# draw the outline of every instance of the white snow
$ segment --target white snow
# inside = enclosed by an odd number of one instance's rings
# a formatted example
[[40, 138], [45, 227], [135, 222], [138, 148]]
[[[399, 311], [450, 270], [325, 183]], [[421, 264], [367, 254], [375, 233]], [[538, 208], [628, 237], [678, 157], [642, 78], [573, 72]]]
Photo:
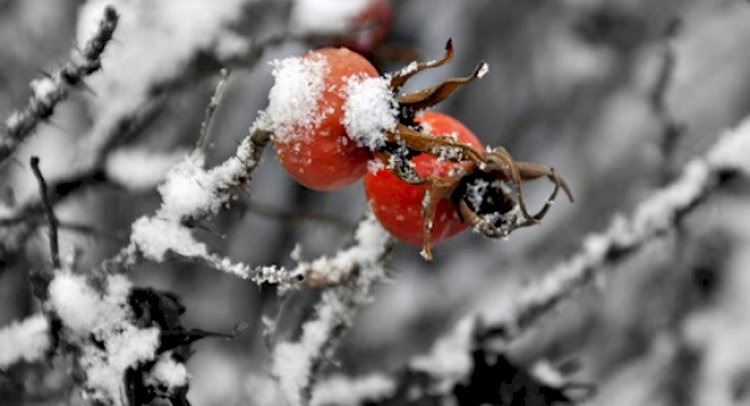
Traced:
[[[45, 305], [59, 316], [72, 342], [76, 342], [82, 347], [81, 365], [86, 373], [86, 387], [93, 399], [112, 403], [118, 406], [122, 404], [120, 395], [123, 391], [123, 375], [127, 368], [152, 359], [159, 344], [159, 332], [157, 328], [140, 329], [133, 324], [131, 312], [127, 300], [132, 284], [122, 275], [113, 275], [108, 277], [102, 294], [89, 285], [85, 276], [75, 274], [67, 270], [58, 270], [55, 277], [49, 285], [49, 302]], [[97, 343], [92, 342], [92, 335]]]
[[342, 34], [353, 29], [354, 18], [364, 11], [369, 4], [371, 0], [295, 0], [293, 10], [292, 8], [290, 26], [299, 34], [323, 35]]
[[165, 152], [157, 152], [144, 147], [119, 149], [109, 154], [106, 164], [106, 171], [109, 178], [133, 191], [143, 191], [155, 188], [167, 171], [182, 158], [187, 155], [187, 151], [179, 149], [175, 151]]
[[314, 129], [325, 117], [328, 112], [320, 109], [320, 100], [325, 87], [325, 76], [330, 70], [330, 66], [325, 58], [315, 55], [304, 57], [292, 57], [271, 62], [273, 69], [272, 73], [275, 78], [275, 82], [269, 93], [269, 104], [265, 112], [261, 112], [260, 119], [266, 129], [274, 134], [274, 140], [278, 142], [292, 142], [305, 134], [306, 130]]
[[141, 253], [147, 258], [153, 261], [160, 262], [164, 261], [168, 252], [172, 252], [185, 257], [203, 257], [208, 255], [207, 247], [203, 243], [196, 241], [192, 235], [191, 230], [172, 221], [164, 219], [144, 216], [133, 222], [132, 228], [131, 241], [136, 243]]
[[160, 355], [150, 374], [145, 379], [146, 384], [153, 387], [165, 387], [169, 390], [183, 386], [188, 383], [188, 373], [185, 364], [176, 361], [173, 357], [171, 350]]
[[411, 368], [442, 379], [447, 383], [454, 383], [458, 380], [468, 376], [473, 364], [472, 357], [473, 336], [475, 325], [474, 317], [466, 317], [458, 322], [452, 331], [438, 340], [433, 346], [430, 352], [424, 355], [413, 358], [410, 363]]
[[39, 100], [49, 102], [53, 94], [60, 89], [59, 84], [52, 79], [48, 77], [43, 78], [35, 79], [31, 81], [30, 86], [32, 90], [34, 97]]
[[37, 314], [20, 321], [16, 321], [0, 329], [0, 371], [22, 360], [29, 362], [38, 360], [48, 349], [51, 343], [49, 332], [49, 325], [46, 317], [42, 314]]
[[319, 303], [316, 307], [316, 318], [304, 324], [301, 337], [298, 342], [283, 342], [277, 345], [273, 352], [271, 371], [273, 375], [279, 379], [279, 384], [282, 391], [291, 405], [302, 405], [302, 391], [310, 380], [311, 369], [314, 361], [320, 357], [325, 344], [333, 335], [333, 330], [341, 318], [346, 312], [345, 305], [330, 290], [323, 294]]
[[[382, 256], [387, 248], [389, 238], [372, 214], [368, 212], [368, 217], [360, 223], [356, 235], [356, 245], [339, 253], [333, 258], [323, 258], [313, 262], [313, 270], [322, 278], [329, 277], [329, 271], [338, 278], [337, 267], [345, 267], [348, 271], [347, 276], [357, 268], [356, 281], [348, 281], [346, 285], [324, 291], [315, 307], [314, 316], [304, 323], [301, 337], [296, 341], [278, 343], [273, 350], [271, 372], [278, 379], [281, 391], [286, 397], [290, 405], [302, 405], [302, 392], [311, 382], [311, 369], [315, 362], [319, 362], [325, 359], [329, 345], [341, 328], [348, 326], [360, 307], [370, 302], [372, 284], [385, 277], [382, 261]], [[311, 264], [299, 264], [302, 269]]]
[[375, 374], [371, 374], [365, 376], [354, 378], [338, 375], [330, 377], [316, 385], [313, 391], [311, 405], [316, 406], [334, 406], [339, 405], [344, 406], [358, 404], [362, 404], [368, 400], [375, 400], [385, 398], [393, 394], [396, 389], [396, 382], [391, 378], [387, 376]]
[[485, 61], [481, 66], [478, 72], [477, 73], [477, 78], [481, 79], [482, 78], [489, 72], [489, 63], [488, 65]]
[[231, 180], [222, 177], [225, 173], [218, 168], [208, 171], [204, 169], [205, 158], [203, 154], [198, 152], [191, 154], [169, 170], [162, 184], [157, 188], [162, 197], [163, 203], [158, 213], [159, 217], [176, 221], [192, 215], [197, 215], [203, 212], [212, 212], [218, 209], [224, 201], [215, 193]]
[[340, 283], [356, 269], [364, 264], [369, 266], [378, 262], [383, 255], [390, 237], [373, 215], [369, 214], [367, 219], [360, 222], [355, 233], [355, 244], [331, 257], [321, 257], [309, 263], [300, 263], [296, 270], [291, 273], [295, 274], [302, 273], [307, 275], [308, 283], [315, 285], [320, 284], [333, 284]]
[[366, 77], [352, 76], [348, 80], [344, 90], [345, 97], [343, 123], [346, 129], [348, 136], [360, 146], [374, 150], [385, 145], [384, 132], [395, 132], [398, 122], [397, 118], [398, 114], [397, 103], [389, 86], [389, 80], [381, 77]]

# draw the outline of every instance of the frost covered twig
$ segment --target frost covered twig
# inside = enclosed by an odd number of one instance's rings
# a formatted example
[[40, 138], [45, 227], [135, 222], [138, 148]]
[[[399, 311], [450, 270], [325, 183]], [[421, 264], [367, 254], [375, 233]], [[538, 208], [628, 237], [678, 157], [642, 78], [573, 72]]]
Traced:
[[373, 266], [384, 261], [390, 253], [392, 242], [388, 236], [373, 219], [368, 218], [358, 224], [355, 234], [355, 243], [350, 247], [339, 252], [331, 257], [322, 257], [310, 262], [301, 261], [293, 273], [305, 275], [309, 286], [336, 285], [343, 282], [353, 273], [365, 267]]
[[121, 270], [135, 264], [140, 257], [161, 263], [171, 255], [205, 264], [213, 268], [259, 284], [268, 283], [291, 285], [299, 281], [298, 277], [279, 267], [263, 267], [253, 268], [241, 263], [233, 263], [228, 259], [209, 252], [207, 246], [192, 237], [190, 227], [200, 220], [216, 213], [223, 206], [229, 203], [238, 189], [248, 184], [252, 174], [259, 164], [265, 147], [271, 137], [267, 131], [254, 127], [250, 135], [243, 140], [234, 156], [214, 168], [204, 169], [205, 156], [202, 150], [197, 149], [169, 171], [158, 189], [162, 197], [162, 205], [153, 216], [143, 216], [133, 223], [130, 244], [102, 266], [105, 273]]
[[690, 161], [683, 169], [681, 174], [675, 181], [653, 194], [639, 205], [630, 217], [616, 216], [607, 230], [587, 237], [580, 252], [553, 270], [541, 280], [525, 289], [521, 294], [515, 309], [503, 323], [505, 335], [514, 337], [561, 301], [571, 296], [603, 274], [607, 267], [637, 252], [652, 240], [672, 230], [681, 219], [703, 202], [727, 180], [738, 174], [750, 175], [750, 165], [746, 157], [750, 155], [750, 117], [733, 130], [721, 136], [713, 147], [703, 156]]
[[291, 405], [308, 404], [311, 394], [311, 389], [318, 373], [327, 359], [333, 356], [333, 351], [360, 308], [370, 302], [372, 287], [385, 277], [385, 266], [390, 248], [391, 240], [371, 214], [359, 224], [357, 232], [357, 244], [333, 257], [314, 261], [312, 269], [323, 275], [325, 267], [336, 276], [343, 268], [355, 272], [342, 285], [326, 289], [322, 294], [312, 314], [302, 326], [301, 336], [295, 341], [279, 343], [273, 350], [272, 371]]
[[23, 110], [13, 113], [5, 122], [7, 133], [0, 141], [0, 163], [9, 157], [18, 145], [30, 135], [41, 121], [49, 117], [57, 104], [67, 98], [71, 88], [78, 86], [83, 78], [95, 72], [101, 68], [101, 57], [107, 45], [111, 39], [118, 22], [118, 15], [114, 8], [106, 7], [98, 29], [85, 45], [84, 50], [75, 52], [71, 61], [50, 76], [32, 81], [31, 86], [33, 93], [27, 105]]

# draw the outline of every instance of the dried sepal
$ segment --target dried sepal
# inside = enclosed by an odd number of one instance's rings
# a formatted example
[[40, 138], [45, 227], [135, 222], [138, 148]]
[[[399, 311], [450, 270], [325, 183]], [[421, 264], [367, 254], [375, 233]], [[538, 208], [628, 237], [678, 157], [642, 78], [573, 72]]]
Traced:
[[445, 51], [442, 57], [431, 61], [423, 62], [414, 62], [406, 67], [395, 73], [390, 76], [390, 88], [395, 92], [399, 90], [411, 77], [425, 70], [441, 66], [452, 60], [454, 54], [452, 42], [452, 39], [448, 39], [445, 46]]
[[385, 136], [387, 141], [405, 145], [411, 150], [415, 152], [425, 152], [438, 157], [447, 149], [451, 149], [460, 152], [457, 154], [448, 154], [445, 160], [457, 162], [472, 161], [478, 164], [484, 161], [483, 154], [472, 145], [456, 140], [450, 137], [437, 137], [428, 135], [402, 124], [398, 124], [396, 133], [388, 134]]
[[470, 83], [477, 79], [482, 77], [483, 73], [487, 71], [487, 66], [486, 62], [482, 61], [477, 66], [472, 74], [468, 76], [448, 79], [437, 85], [427, 89], [400, 96], [398, 99], [399, 104], [410, 108], [416, 111], [423, 110], [432, 107], [449, 97], [456, 91], [465, 85]]
[[[483, 77], [488, 70], [486, 62], [480, 62], [470, 76], [448, 79], [430, 88], [395, 97], [398, 104], [398, 124], [394, 130], [385, 134], [385, 146], [374, 152], [375, 157], [400, 180], [412, 185], [421, 185], [426, 188], [422, 203], [422, 256], [428, 262], [432, 260], [431, 247], [432, 224], [439, 202], [444, 199], [450, 199], [464, 222], [478, 232], [490, 238], [502, 238], [508, 236], [513, 230], [537, 224], [545, 217], [561, 188], [573, 202], [571, 191], [566, 182], [551, 167], [525, 162], [516, 162], [504, 147], [481, 149], [451, 137], [437, 137], [425, 132], [415, 119], [417, 113], [435, 105], [446, 99], [463, 86]], [[452, 59], [454, 54], [452, 41], [448, 39], [443, 57], [427, 62], [414, 62], [398, 72], [388, 76], [390, 89], [395, 93], [412, 77], [422, 71], [444, 65]], [[529, 212], [522, 188], [522, 182], [535, 179], [546, 176], [554, 185], [554, 189], [542, 208], [534, 215]], [[434, 177], [423, 178], [416, 172], [411, 158], [425, 152], [439, 160], [454, 163], [456, 168], [445, 178]], [[472, 205], [467, 196], [468, 181], [473, 179], [491, 183], [500, 182], [492, 197], [478, 205]]]

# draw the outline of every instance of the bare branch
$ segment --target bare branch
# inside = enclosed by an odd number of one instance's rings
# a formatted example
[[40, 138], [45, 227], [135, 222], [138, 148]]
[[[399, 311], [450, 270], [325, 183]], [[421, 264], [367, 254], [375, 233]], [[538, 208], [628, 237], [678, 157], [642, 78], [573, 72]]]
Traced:
[[6, 160], [13, 152], [19, 144], [29, 137], [40, 122], [50, 117], [58, 103], [66, 99], [71, 89], [80, 84], [83, 78], [101, 69], [101, 58], [105, 48], [111, 39], [118, 22], [118, 15], [114, 8], [107, 6], [97, 31], [80, 52], [80, 58], [75, 58], [49, 77], [34, 80], [31, 84], [33, 94], [29, 100], [27, 106], [11, 115], [5, 122], [7, 129], [7, 135], [0, 139], [0, 163]]
[[60, 268], [59, 242], [58, 237], [58, 221], [55, 215], [48, 192], [46, 182], [39, 168], [39, 158], [33, 155], [30, 159], [30, 164], [34, 174], [38, 182], [44, 209], [49, 223], [50, 247], [53, 267], [56, 269]]
[[204, 119], [201, 126], [200, 136], [195, 149], [201, 150], [205, 150], [210, 136], [210, 131], [214, 115], [223, 95], [231, 70], [227, 68], [223, 68], [220, 72], [221, 77], [213, 93], [208, 106], [206, 110]]

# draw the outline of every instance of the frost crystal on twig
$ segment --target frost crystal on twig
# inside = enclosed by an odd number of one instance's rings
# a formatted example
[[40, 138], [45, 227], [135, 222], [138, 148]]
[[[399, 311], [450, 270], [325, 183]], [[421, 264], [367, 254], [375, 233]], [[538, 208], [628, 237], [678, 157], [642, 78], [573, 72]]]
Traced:
[[111, 39], [118, 22], [118, 15], [114, 8], [106, 7], [94, 34], [88, 38], [82, 51], [73, 51], [72, 60], [48, 77], [37, 79], [31, 82], [32, 95], [27, 104], [21, 111], [14, 112], [5, 122], [7, 129], [7, 136], [0, 136], [0, 163], [9, 157], [20, 143], [29, 137], [39, 123], [50, 116], [58, 103], [66, 99], [71, 89], [80, 84], [83, 78], [101, 69], [101, 58], [105, 48]]
[[332, 260], [322, 259], [318, 264], [318, 272], [324, 272], [323, 266], [333, 267], [343, 265], [356, 271], [343, 285], [326, 289], [315, 307], [313, 314], [302, 326], [302, 334], [299, 340], [279, 343], [274, 349], [272, 357], [272, 373], [278, 380], [284, 394], [292, 405], [307, 404], [311, 395], [311, 386], [315, 379], [316, 374], [338, 343], [342, 335], [362, 306], [370, 302], [372, 286], [386, 276], [384, 267], [390, 241], [371, 214], [361, 222], [357, 232], [358, 245], [343, 251]]
[[130, 246], [122, 252], [139, 253], [148, 259], [157, 262], [163, 262], [169, 254], [201, 262], [218, 270], [246, 279], [250, 279], [257, 283], [277, 283], [290, 285], [296, 282], [297, 278], [277, 267], [252, 268], [246, 265], [232, 262], [228, 259], [209, 252], [205, 244], [194, 239], [188, 224], [215, 213], [224, 205], [229, 202], [236, 189], [243, 186], [259, 163], [263, 150], [269, 139], [269, 134], [262, 130], [254, 129], [252, 134], [244, 139], [238, 148], [237, 154], [218, 166], [207, 170], [203, 168], [205, 159], [202, 150], [194, 151], [169, 171], [158, 189], [162, 197], [162, 205], [153, 216], [143, 216], [133, 223]]

